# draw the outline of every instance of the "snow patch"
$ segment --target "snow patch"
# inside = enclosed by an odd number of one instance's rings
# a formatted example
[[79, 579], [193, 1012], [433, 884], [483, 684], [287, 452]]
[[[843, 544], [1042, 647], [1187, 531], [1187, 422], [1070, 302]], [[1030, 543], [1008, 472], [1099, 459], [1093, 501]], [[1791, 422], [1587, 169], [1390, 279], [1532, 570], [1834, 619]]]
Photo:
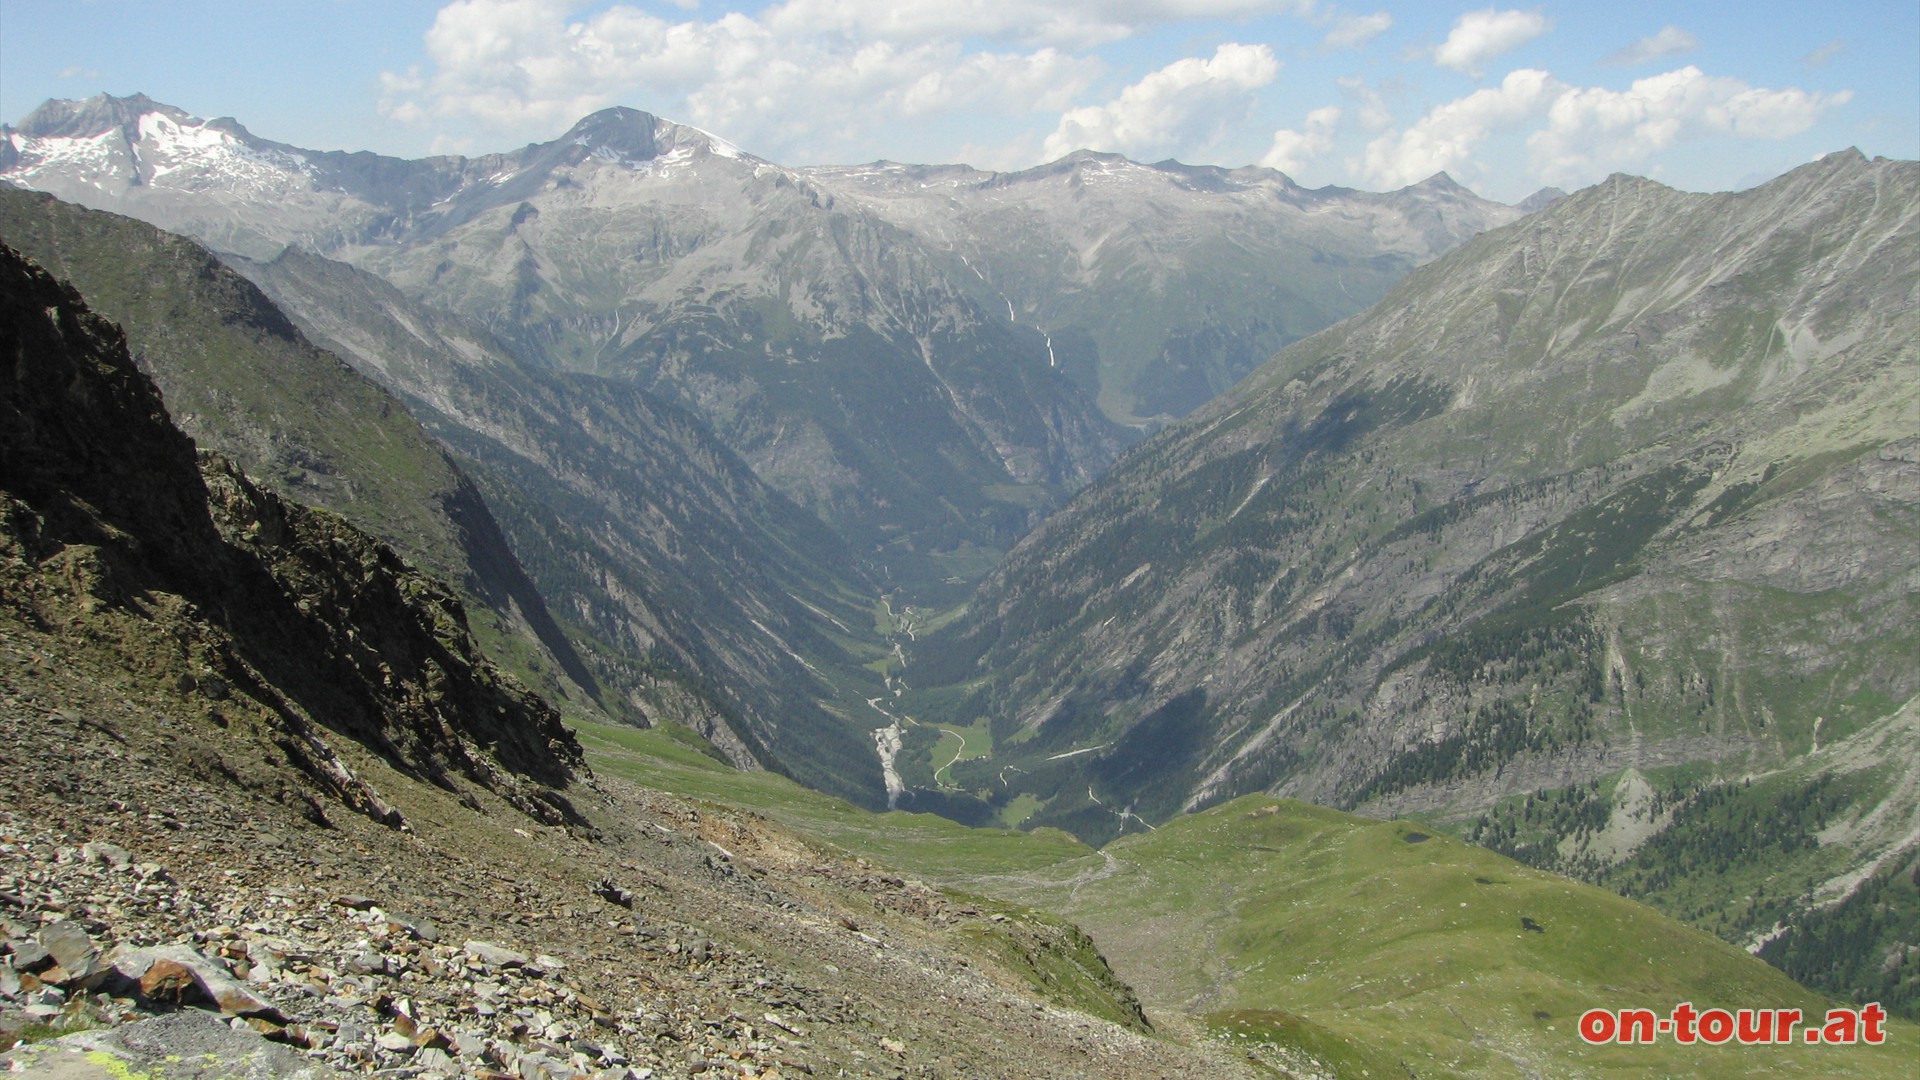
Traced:
[[[138, 139], [132, 149], [142, 163], [145, 183], [168, 187], [278, 191], [307, 186], [311, 166], [301, 154], [249, 146], [234, 134], [198, 121], [183, 123], [162, 113], [142, 114], [137, 124]], [[156, 182], [176, 174], [177, 178], [162, 185]]]
[[76, 137], [32, 137], [16, 132], [11, 135], [12, 146], [19, 156], [16, 165], [7, 175], [25, 186], [33, 187], [38, 177], [51, 173], [75, 176], [85, 182], [101, 187], [112, 181], [129, 182], [132, 161], [123, 136], [117, 129], [96, 136]]

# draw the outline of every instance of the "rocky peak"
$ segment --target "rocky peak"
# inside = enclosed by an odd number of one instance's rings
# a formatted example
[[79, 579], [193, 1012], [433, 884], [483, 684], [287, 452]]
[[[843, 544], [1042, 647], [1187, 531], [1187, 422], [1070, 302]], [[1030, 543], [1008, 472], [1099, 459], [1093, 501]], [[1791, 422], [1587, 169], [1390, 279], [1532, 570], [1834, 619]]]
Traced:
[[1410, 192], [1457, 198], [1475, 198], [1474, 192], [1460, 184], [1445, 171], [1440, 171], [1415, 184], [1401, 190]]
[[623, 106], [598, 111], [577, 122], [559, 141], [563, 145], [584, 145], [595, 153], [631, 162], [648, 161], [676, 150], [704, 151], [717, 156], [732, 158], [743, 156], [737, 147], [704, 130], [664, 119], [646, 112]]
[[596, 112], [581, 119], [560, 139], [562, 143], [585, 145], [594, 150], [611, 152], [633, 160], [650, 160], [663, 150], [656, 138], [662, 122], [652, 114], [625, 107], [615, 107]]
[[1150, 166], [1155, 170], [1166, 175], [1182, 186], [1192, 190], [1212, 192], [1224, 192], [1240, 190], [1244, 185], [1239, 182], [1241, 172], [1211, 165], [1189, 165], [1169, 157]]
[[[1856, 147], [1848, 147], [1843, 149], [1827, 153], [1815, 159], [1815, 163], [1834, 169], [1858, 168], [1871, 164], [1864, 154]], [[1883, 162], [1890, 159], [1876, 157], [1872, 162]]]
[[989, 186], [1006, 186], [1064, 176], [1072, 177], [1089, 168], [1102, 167], [1122, 167], [1133, 164], [1130, 160], [1119, 154], [1082, 149], [1072, 152], [1052, 162], [1012, 173], [998, 174]]
[[1531, 213], [1545, 208], [1567, 198], [1568, 193], [1557, 187], [1550, 186], [1539, 189], [1515, 205], [1524, 212]]
[[22, 120], [17, 130], [24, 134], [39, 137], [92, 137], [117, 129], [134, 132], [141, 117], [153, 113], [159, 113], [180, 122], [187, 122], [195, 119], [183, 110], [157, 102], [142, 93], [119, 98], [105, 93], [83, 100], [55, 99], [46, 101]]

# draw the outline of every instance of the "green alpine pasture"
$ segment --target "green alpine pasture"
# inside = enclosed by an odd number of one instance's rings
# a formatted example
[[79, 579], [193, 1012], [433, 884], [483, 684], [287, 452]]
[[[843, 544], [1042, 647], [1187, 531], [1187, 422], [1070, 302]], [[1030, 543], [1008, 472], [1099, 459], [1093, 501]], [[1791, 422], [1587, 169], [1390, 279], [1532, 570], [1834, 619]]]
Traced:
[[1186, 1031], [1231, 1045], [1283, 1076], [1392, 1077], [1593, 1076], [1909, 1077], [1920, 1058], [1920, 1029], [1896, 1020], [1881, 1047], [1648, 1045], [1589, 1046], [1578, 1036], [1578, 1018], [1588, 1008], [1647, 1008], [1664, 1015], [1675, 1006], [1800, 1010], [1813, 1019], [1837, 1005], [1741, 950], [1613, 893], [1532, 868], [1418, 822], [1373, 820], [1289, 800], [1251, 795], [1094, 850], [1059, 830], [973, 829], [932, 814], [866, 811], [767, 773], [737, 773], [719, 762], [690, 733], [587, 725], [579, 733], [596, 771], [768, 816], [824, 844], [950, 889], [1071, 920], [1081, 926], [1164, 1032]]

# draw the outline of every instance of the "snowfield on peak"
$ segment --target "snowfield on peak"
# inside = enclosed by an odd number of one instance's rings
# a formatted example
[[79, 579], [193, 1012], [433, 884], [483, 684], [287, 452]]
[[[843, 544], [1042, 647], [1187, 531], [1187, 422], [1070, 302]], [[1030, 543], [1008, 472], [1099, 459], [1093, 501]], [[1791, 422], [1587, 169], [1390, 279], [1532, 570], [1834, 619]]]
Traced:
[[290, 185], [304, 190], [312, 185], [311, 166], [303, 155], [248, 145], [233, 134], [205, 122], [184, 124], [163, 113], [151, 112], [139, 117], [137, 142], [132, 143], [132, 153], [143, 164], [142, 179], [151, 186], [176, 172], [180, 178], [162, 186], [231, 188], [237, 186], [261, 191], [284, 190]]

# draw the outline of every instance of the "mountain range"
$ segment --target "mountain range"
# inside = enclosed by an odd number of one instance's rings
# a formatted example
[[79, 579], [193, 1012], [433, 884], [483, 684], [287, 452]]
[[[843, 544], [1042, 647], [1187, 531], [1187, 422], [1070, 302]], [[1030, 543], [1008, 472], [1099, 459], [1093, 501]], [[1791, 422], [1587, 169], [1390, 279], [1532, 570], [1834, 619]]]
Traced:
[[[0, 722], [12, 767], [1, 771], [0, 1066], [24, 1076], [179, 1072], [326, 1077], [383, 1071], [675, 1079], [721, 1072], [930, 1076], [1245, 1077], [1385, 1070], [1477, 1076], [1514, 1064], [1590, 1076], [1597, 1062], [1567, 1025], [1589, 1000], [1759, 1002], [1821, 1016], [1829, 1003], [1734, 949], [1617, 898], [1414, 829], [1261, 798], [1220, 807], [1134, 845], [1096, 853], [1063, 835], [968, 829], [929, 815], [867, 815], [775, 776], [735, 772], [683, 732], [583, 722], [579, 732], [478, 654], [457, 598], [339, 516], [280, 499], [177, 430], [119, 331], [38, 266], [0, 246], [0, 516]], [[1754, 1066], [1707, 1046], [1628, 1047], [1604, 1067], [1708, 1074], [1897, 1077], [1910, 1026], [1890, 1024], [1891, 1047], [1775, 1047]], [[856, 852], [885, 855], [938, 882], [1030, 893], [1093, 924], [1152, 1000], [1151, 1014], [1082, 930], [1052, 914], [903, 877]], [[1409, 921], [1444, 980], [1411, 979], [1399, 948]], [[1114, 929], [1146, 917], [1209, 949], [1183, 951]], [[1253, 894], [1238, 917], [1183, 894], [1224, 888]], [[1671, 962], [1656, 971], [1612, 938], [1658, 943]], [[1418, 895], [1465, 901], [1398, 910], [1398, 886], [1419, 881]], [[1306, 926], [1353, 925], [1336, 954]], [[634, 778], [693, 794], [718, 790], [733, 806], [676, 796]], [[1284, 899], [1291, 934], [1262, 930]], [[1315, 983], [1275, 975], [1311, 958]], [[826, 843], [771, 821], [790, 818]]]
[[[1317, 297], [1285, 321], [1257, 330], [1213, 380], [1229, 378], [1280, 337], [1307, 332], [1359, 307], [1392, 274], [1514, 211], [1476, 199], [1442, 179], [1392, 196], [1300, 191], [1275, 173], [1212, 174], [1076, 155], [1050, 171], [1005, 177], [954, 169], [921, 199], [853, 193], [847, 171], [782, 169], [699, 131], [626, 109], [594, 114], [560, 139], [503, 155], [411, 161], [308, 151], [259, 139], [231, 120], [202, 121], [142, 97], [46, 104], [0, 140], [0, 177], [200, 238], [268, 292], [305, 332], [405, 399], [478, 483], [580, 662], [531, 661], [515, 668], [595, 713], [675, 715], [714, 739], [736, 762], [782, 768], [867, 803], [888, 790], [866, 732], [884, 716], [893, 615], [957, 600], [1008, 544], [1135, 437], [1092, 405], [1141, 358], [1103, 361], [1075, 318], [1099, 328], [1148, 303], [1198, 324], [1216, 307], [1221, 244], [1287, 249], [1289, 262], [1260, 270], [1265, 289]], [[1022, 312], [1050, 279], [990, 255], [1010, 225], [1005, 208], [1049, 223], [1062, 259], [1088, 268], [1073, 313]], [[1124, 236], [1095, 253], [1086, 237], [1062, 232], [1090, 215], [1166, 222], [1161, 233]], [[954, 225], [923, 220], [969, 198], [981, 206], [980, 238], [956, 250]], [[1085, 201], [1081, 173], [1123, 176]], [[403, 533], [370, 516], [361, 523], [405, 547]]]
[[411, 297], [470, 318], [529, 363], [630, 381], [693, 410], [766, 481], [821, 517], [903, 582], [927, 589], [953, 577], [968, 580], [1063, 497], [1103, 470], [1132, 437], [1120, 423], [1186, 412], [1283, 344], [1359, 310], [1408, 267], [1520, 211], [1479, 200], [1442, 177], [1385, 197], [1333, 189], [1306, 193], [1272, 171], [1211, 172], [1077, 155], [1027, 175], [937, 169], [938, 184], [889, 170], [789, 169], [758, 159], [704, 132], [625, 108], [594, 113], [557, 140], [498, 155], [413, 161], [301, 149], [257, 138], [233, 120], [204, 121], [141, 97], [49, 103], [1, 134], [0, 177], [197, 238], [217, 251], [268, 261], [291, 244], [377, 272]]
[[[1919, 623], [1920, 382], [1917, 378], [1920, 166], [1843, 152], [1741, 194], [1693, 195], [1621, 175], [1475, 240], [1412, 274], [1371, 311], [1285, 350], [1219, 400], [1142, 447], [1027, 538], [979, 588], [965, 615], [914, 649], [917, 716], [976, 727], [992, 756], [954, 765], [941, 778], [1033, 823], [1107, 837], [1248, 792], [1271, 791], [1382, 815], [1419, 812], [1536, 863], [1599, 880], [1758, 948], [1878, 871], [1906, 874], [1920, 829], [1911, 765], [1920, 749]], [[1912, 982], [1900, 931], [1888, 930], [1885, 986]]]
[[[136, 97], [45, 105], [0, 139], [0, 178], [195, 236], [287, 312], [241, 318], [331, 350], [398, 397], [447, 453], [408, 427], [410, 483], [465, 516], [403, 518], [349, 504], [380, 472], [338, 450], [387, 406], [360, 391], [333, 430], [272, 443], [280, 406], [201, 384], [233, 377], [155, 346], [147, 364], [208, 438], [258, 450], [243, 467], [336, 507], [456, 580], [496, 621], [494, 646], [575, 718], [684, 724], [736, 766], [770, 768], [855, 800], [1106, 841], [1263, 791], [1384, 816], [1412, 813], [1512, 856], [1638, 897], [1841, 993], [1920, 1001], [1910, 869], [1920, 831], [1915, 617], [1920, 405], [1915, 393], [1915, 165], [1840, 152], [1745, 193], [1692, 195], [1629, 176], [1500, 208], [1439, 177], [1396, 193], [1303, 190], [1273, 171], [1144, 164], [1083, 152], [1023, 174], [898, 164], [792, 170], [633, 109], [595, 113], [560, 139], [503, 155], [414, 161], [301, 150]], [[60, 236], [108, 236], [108, 227], [26, 195], [16, 222], [65, 221]], [[205, 251], [125, 234], [90, 257], [130, 242], [218, 278]], [[130, 292], [130, 339], [200, 332], [168, 329]]]

